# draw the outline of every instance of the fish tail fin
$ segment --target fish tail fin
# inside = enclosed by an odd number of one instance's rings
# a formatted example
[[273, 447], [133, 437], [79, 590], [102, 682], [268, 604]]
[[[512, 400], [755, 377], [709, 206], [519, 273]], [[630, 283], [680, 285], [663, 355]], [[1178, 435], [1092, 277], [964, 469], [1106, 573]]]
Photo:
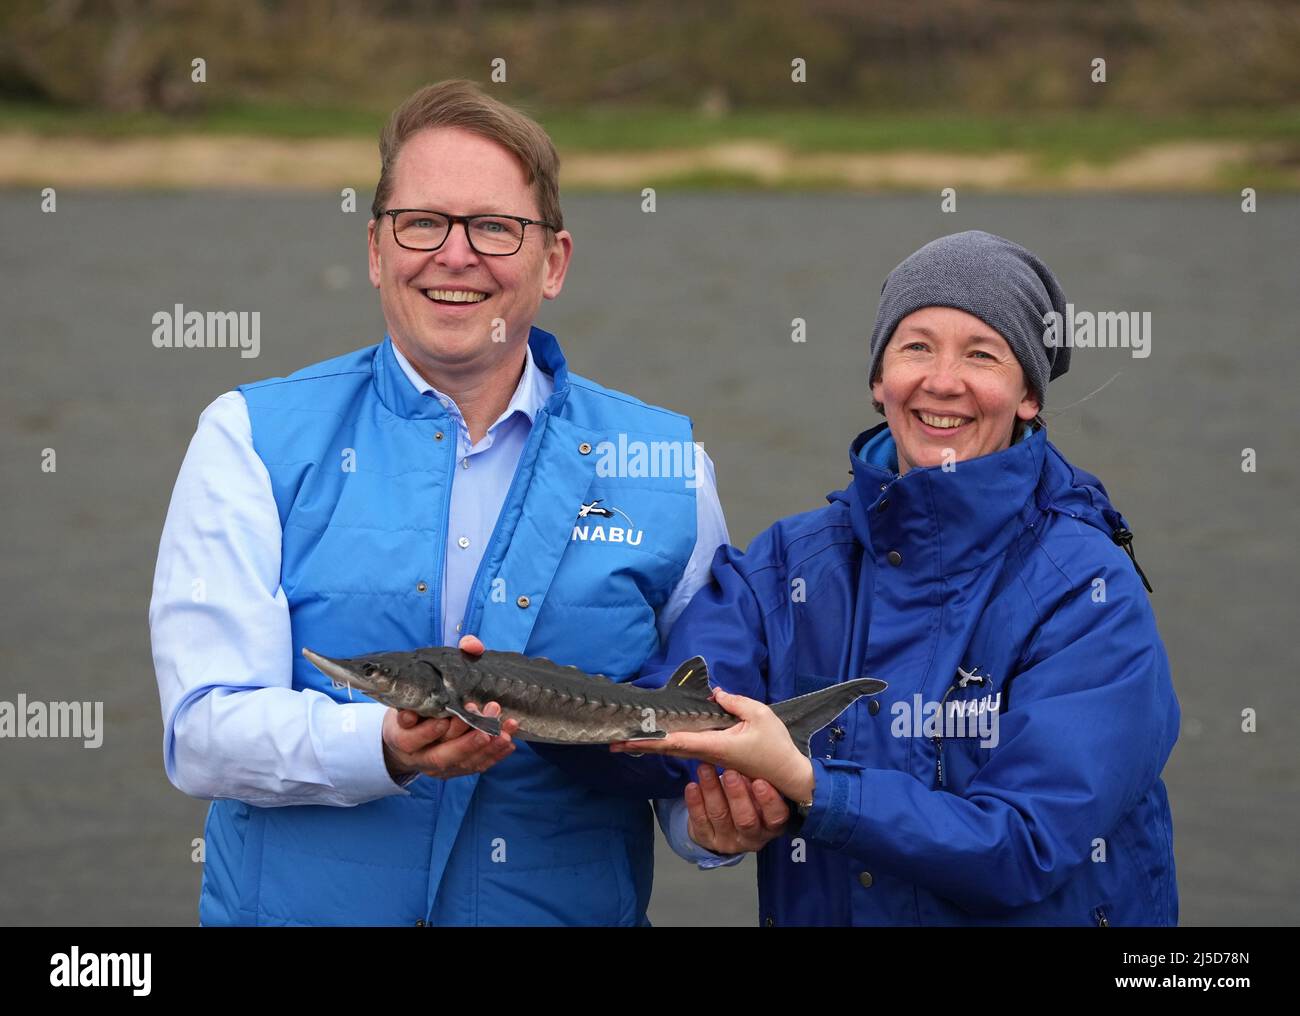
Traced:
[[811, 755], [810, 742], [812, 736], [831, 722], [860, 697], [878, 693], [887, 687], [885, 682], [869, 678], [862, 678], [833, 685], [824, 689], [776, 703], [770, 707], [786, 726], [792, 739], [805, 755]]

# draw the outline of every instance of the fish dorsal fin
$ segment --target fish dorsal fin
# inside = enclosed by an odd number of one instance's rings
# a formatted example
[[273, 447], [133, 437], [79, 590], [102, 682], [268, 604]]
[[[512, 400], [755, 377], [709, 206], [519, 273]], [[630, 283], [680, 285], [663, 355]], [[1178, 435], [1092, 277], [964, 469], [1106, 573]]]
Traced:
[[682, 663], [674, 672], [665, 686], [664, 690], [677, 691], [689, 697], [708, 700], [711, 694], [708, 665], [704, 659], [697, 655]]

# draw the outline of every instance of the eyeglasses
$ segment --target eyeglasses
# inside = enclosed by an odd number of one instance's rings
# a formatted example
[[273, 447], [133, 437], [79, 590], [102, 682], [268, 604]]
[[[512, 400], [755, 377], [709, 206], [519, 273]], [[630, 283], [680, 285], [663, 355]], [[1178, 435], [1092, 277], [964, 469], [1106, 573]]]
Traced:
[[436, 211], [420, 209], [390, 209], [381, 213], [391, 217], [395, 242], [405, 249], [421, 251], [436, 251], [445, 243], [454, 224], [463, 223], [468, 241], [472, 249], [481, 255], [494, 256], [509, 256], [517, 253], [522, 247], [527, 226], [538, 225], [556, 229], [551, 223], [516, 216], [493, 214], [458, 216]]

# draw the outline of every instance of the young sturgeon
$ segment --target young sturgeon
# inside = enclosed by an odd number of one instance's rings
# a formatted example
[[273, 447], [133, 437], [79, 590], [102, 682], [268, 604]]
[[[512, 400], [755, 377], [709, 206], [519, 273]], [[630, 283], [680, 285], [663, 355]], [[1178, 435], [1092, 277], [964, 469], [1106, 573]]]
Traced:
[[[303, 647], [302, 655], [333, 681], [359, 689], [383, 704], [429, 717], [457, 716], [471, 727], [496, 736], [504, 719], [519, 721], [518, 739], [565, 744], [606, 744], [623, 740], [662, 739], [672, 732], [724, 730], [739, 721], [710, 699], [708, 664], [698, 655], [682, 664], [662, 689], [647, 689], [513, 652], [486, 651], [478, 658], [453, 647], [428, 647], [409, 652], [392, 652], [348, 659], [330, 659]], [[771, 705], [803, 753], [809, 754], [809, 739], [860, 697], [885, 690], [885, 682], [863, 677]], [[467, 711], [465, 704], [472, 701], [481, 708], [493, 700], [502, 706], [498, 718]]]

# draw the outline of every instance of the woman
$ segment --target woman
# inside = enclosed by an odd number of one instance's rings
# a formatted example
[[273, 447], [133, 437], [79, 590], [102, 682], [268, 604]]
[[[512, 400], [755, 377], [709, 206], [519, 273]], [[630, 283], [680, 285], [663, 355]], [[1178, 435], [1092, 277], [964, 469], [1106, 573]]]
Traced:
[[[1039, 415], [1048, 382], [1067, 370], [1070, 350], [1045, 339], [1046, 314], [1065, 311], [1065, 297], [1048, 267], [1023, 247], [984, 232], [967, 232], [937, 239], [907, 258], [886, 279], [871, 342], [870, 391], [885, 421], [852, 442], [853, 483], [820, 509], [784, 519], [757, 537], [746, 553], [723, 547], [713, 562], [713, 582], [698, 593], [638, 683], [662, 684], [674, 663], [699, 653], [709, 664], [718, 702], [744, 721], [726, 731], [627, 743], [613, 750], [699, 759], [727, 769], [723, 784], [706, 764], [686, 793], [692, 839], [718, 853], [759, 849], [760, 909], [763, 924], [1175, 924], [1177, 909], [1170, 812], [1160, 772], [1176, 740], [1179, 714], [1166, 655], [1128, 542], [1132, 536], [1097, 479], [1071, 465], [1049, 441]], [[813, 739], [809, 760], [765, 704], [865, 675], [888, 681], [886, 692], [858, 702]], [[644, 758], [626, 766], [683, 772], [678, 761]]]

